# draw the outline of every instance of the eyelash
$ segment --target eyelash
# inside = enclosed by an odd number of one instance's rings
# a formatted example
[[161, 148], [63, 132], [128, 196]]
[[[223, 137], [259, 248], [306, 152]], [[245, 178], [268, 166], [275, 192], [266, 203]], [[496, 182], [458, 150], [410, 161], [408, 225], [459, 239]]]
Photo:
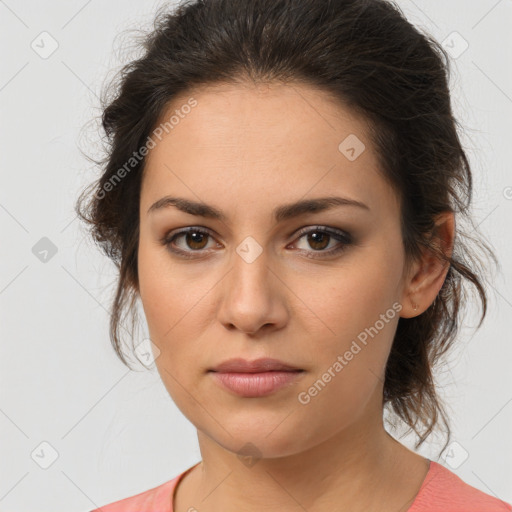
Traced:
[[[311, 228], [304, 228], [297, 233], [298, 239], [300, 239], [306, 235], [313, 233], [320, 233], [325, 234], [337, 240], [341, 245], [336, 248], [327, 251], [321, 250], [317, 250], [305, 251], [310, 253], [323, 254], [322, 256], [310, 256], [318, 259], [335, 255], [346, 250], [346, 247], [353, 243], [352, 237], [349, 233], [339, 230], [322, 226], [315, 226]], [[179, 237], [191, 233], [195, 233], [208, 236], [213, 237], [210, 232], [198, 227], [190, 227], [175, 232], [171, 232], [165, 235], [161, 240], [162, 245], [168, 248], [170, 252], [186, 259], [198, 258], [190, 253], [199, 253], [205, 249], [198, 250], [186, 251], [172, 247], [172, 243]]]

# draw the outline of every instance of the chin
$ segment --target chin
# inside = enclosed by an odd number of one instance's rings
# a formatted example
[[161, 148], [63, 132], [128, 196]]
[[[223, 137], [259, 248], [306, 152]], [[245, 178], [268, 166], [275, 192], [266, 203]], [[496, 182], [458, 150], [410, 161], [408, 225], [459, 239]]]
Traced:
[[[301, 452], [308, 448], [306, 440], [297, 437], [297, 432], [301, 430], [297, 427], [289, 425], [288, 428], [283, 428], [283, 425], [276, 427], [277, 423], [273, 423], [271, 427], [262, 427], [260, 421], [257, 425], [254, 421], [252, 423], [236, 425], [235, 429], [231, 423], [225, 426], [227, 432], [222, 428], [214, 434], [206, 434], [213, 440], [227, 450], [238, 455], [242, 463], [248, 458], [252, 458], [255, 460], [263, 458], [270, 459], [290, 456]], [[311, 445], [316, 444], [311, 441]]]

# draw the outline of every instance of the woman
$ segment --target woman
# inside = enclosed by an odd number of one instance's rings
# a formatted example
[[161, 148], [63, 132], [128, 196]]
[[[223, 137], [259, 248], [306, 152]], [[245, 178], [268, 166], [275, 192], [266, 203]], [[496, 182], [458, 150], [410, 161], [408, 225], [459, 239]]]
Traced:
[[124, 69], [114, 97], [104, 108], [103, 125], [110, 144], [103, 171], [90, 196], [80, 198], [76, 211], [91, 225], [94, 238], [119, 267], [119, 282], [112, 313], [111, 338], [119, 357], [128, 364], [121, 350], [120, 325], [123, 308], [140, 298], [148, 324], [156, 366], [170, 396], [197, 429], [202, 461], [155, 488], [100, 508], [104, 511], [190, 511], [335, 510], [395, 512], [512, 510], [512, 506], [467, 484], [447, 468], [406, 448], [384, 430], [383, 415], [385, 407], [417, 433], [420, 445], [442, 422], [449, 436], [448, 422], [433, 384], [433, 365], [456, 339], [464, 279], [475, 285], [486, 311], [486, 293], [455, 223], [468, 212], [472, 186], [470, 166], [459, 140], [450, 104], [447, 57], [440, 45], [414, 28], [393, 4], [380, 0], [207, 0], [184, 3], [174, 12], [159, 12], [154, 30], [145, 41], [145, 54]]

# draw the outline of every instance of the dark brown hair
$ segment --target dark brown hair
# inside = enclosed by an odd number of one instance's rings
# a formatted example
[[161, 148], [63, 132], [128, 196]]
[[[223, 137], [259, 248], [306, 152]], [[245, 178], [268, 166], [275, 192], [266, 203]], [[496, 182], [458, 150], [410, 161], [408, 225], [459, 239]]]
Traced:
[[[132, 313], [132, 335], [135, 322], [138, 281], [137, 262], [140, 188], [145, 159], [136, 162], [129, 174], [113, 183], [113, 178], [139, 148], [143, 147], [168, 105], [180, 93], [191, 91], [191, 87], [219, 83], [234, 84], [272, 82], [309, 85], [321, 89], [367, 120], [384, 175], [400, 197], [403, 241], [408, 265], [427, 247], [449, 264], [448, 274], [435, 302], [424, 312], [413, 318], [400, 318], [386, 368], [383, 404], [419, 436], [418, 448], [442, 419], [450, 439], [449, 423], [434, 385], [433, 368], [455, 339], [466, 300], [464, 280], [473, 284], [483, 305], [479, 328], [487, 311], [487, 297], [477, 267], [482, 264], [463, 239], [470, 238], [497, 260], [481, 235], [472, 238], [461, 230], [461, 220], [472, 222], [469, 213], [472, 190], [471, 169], [457, 132], [458, 123], [453, 116], [449, 90], [450, 58], [438, 42], [409, 23], [396, 4], [382, 0], [200, 0], [183, 2], [172, 10], [164, 6], [157, 14], [152, 28], [141, 41], [142, 56], [126, 64], [111, 82], [102, 100], [102, 125], [106, 135], [106, 157], [100, 162], [102, 176], [81, 193], [76, 206], [77, 215], [89, 225], [93, 238], [119, 268], [119, 279], [111, 313], [110, 336], [117, 355], [127, 364], [121, 349], [122, 312]], [[434, 225], [436, 214], [454, 210], [457, 220], [455, 246], [450, 258], [437, 248]]]

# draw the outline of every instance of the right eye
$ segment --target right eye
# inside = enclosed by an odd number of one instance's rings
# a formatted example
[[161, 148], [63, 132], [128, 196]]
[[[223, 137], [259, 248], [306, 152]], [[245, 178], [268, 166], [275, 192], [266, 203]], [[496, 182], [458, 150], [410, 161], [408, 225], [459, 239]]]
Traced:
[[[186, 258], [194, 258], [191, 254], [201, 252], [206, 249], [208, 237], [213, 237], [209, 232], [203, 229], [195, 227], [190, 227], [166, 234], [162, 240], [162, 244], [167, 247], [170, 252]], [[180, 239], [182, 239], [182, 243], [181, 247], [175, 242]]]

